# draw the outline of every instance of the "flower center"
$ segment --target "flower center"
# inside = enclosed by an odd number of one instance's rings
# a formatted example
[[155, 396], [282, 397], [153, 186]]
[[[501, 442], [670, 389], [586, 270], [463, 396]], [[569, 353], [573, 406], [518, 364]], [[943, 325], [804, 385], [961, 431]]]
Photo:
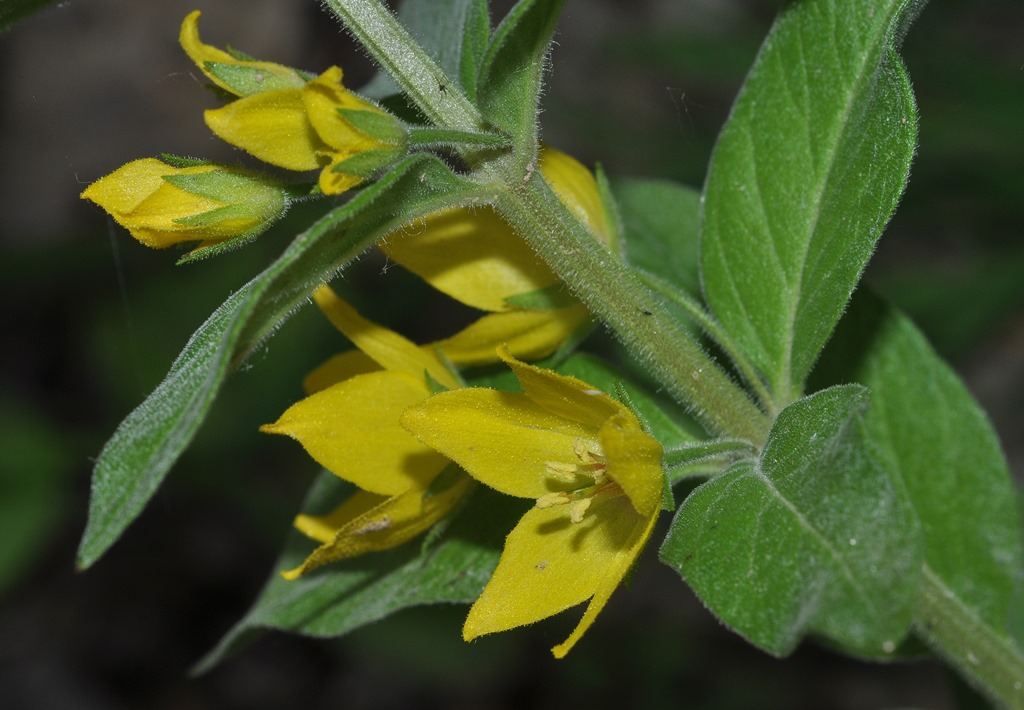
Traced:
[[605, 458], [598, 443], [578, 437], [573, 441], [573, 451], [576, 461], [545, 461], [545, 473], [560, 484], [573, 486], [568, 490], [546, 494], [537, 499], [536, 506], [541, 509], [560, 505], [569, 505], [570, 520], [574, 523], [579, 523], [596, 496], [603, 493], [612, 493], [620, 489], [607, 475]]

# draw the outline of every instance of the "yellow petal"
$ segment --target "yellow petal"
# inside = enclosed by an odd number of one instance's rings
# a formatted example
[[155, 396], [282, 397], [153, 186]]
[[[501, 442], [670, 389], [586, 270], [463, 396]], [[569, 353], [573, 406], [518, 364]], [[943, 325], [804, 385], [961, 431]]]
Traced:
[[[591, 625], [633, 565], [649, 539], [657, 519], [656, 511], [652, 516], [636, 518], [629, 533], [627, 544], [614, 555], [606, 559], [604, 563], [605, 574], [598, 584], [593, 596], [580, 622], [566, 640], [552, 649], [553, 655], [557, 658], [563, 658], [579, 640]], [[625, 526], [629, 516], [621, 509], [608, 516], [614, 518], [616, 524]], [[622, 498], [608, 502], [609, 508], [613, 505], [622, 505]]]
[[300, 442], [313, 459], [336, 475], [368, 491], [383, 495], [395, 495], [430, 481], [448, 464], [443, 457], [414, 438], [398, 423], [403, 410], [427, 398], [430, 393], [424, 381], [400, 372], [375, 372], [354, 377], [301, 400], [286, 411], [276, 423], [262, 427], [262, 432], [288, 435]]
[[241, 226], [243, 231], [255, 225], [239, 225], [235, 219], [200, 229], [186, 227], [178, 223], [179, 219], [204, 213], [223, 207], [225, 203], [182, 190], [166, 181], [165, 176], [195, 174], [217, 170], [216, 166], [194, 166], [186, 168], [176, 168], [156, 159], [142, 159], [131, 162], [88, 186], [81, 197], [92, 201], [104, 209], [120, 224], [129, 230], [134, 238], [150, 247], [161, 248], [185, 241], [231, 236], [241, 233], [233, 230]]
[[430, 283], [433, 287], [466, 304], [479, 309], [494, 312], [511, 310], [504, 300], [509, 297], [538, 290], [554, 284], [556, 279], [544, 262], [490, 208], [460, 208], [428, 217], [423, 230], [392, 234], [381, 248], [392, 259]]
[[661, 465], [663, 451], [661, 445], [643, 430], [636, 418], [629, 411], [623, 411], [607, 419], [599, 432], [599, 440], [606, 460], [608, 475], [621, 487], [640, 514], [646, 516], [655, 515], [661, 505], [664, 482]]
[[514, 357], [531, 360], [545, 357], [555, 351], [579, 328], [589, 319], [588, 311], [581, 304], [565, 308], [543, 311], [513, 311], [488, 315], [479, 319], [452, 337], [439, 341], [436, 345], [454, 365], [473, 366], [492, 363], [497, 360], [496, 349], [503, 344]]
[[625, 407], [606, 394], [579, 379], [527, 364], [512, 358], [505, 349], [500, 349], [499, 354], [514, 372], [524, 391], [533, 401], [553, 414], [582, 424], [595, 432], [611, 417], [619, 412], [626, 411]]
[[205, 111], [204, 116], [207, 125], [218, 137], [270, 164], [290, 170], [303, 171], [320, 168], [325, 161], [319, 155], [326, 149], [307, 120], [301, 89], [282, 89], [245, 96], [218, 109]]
[[313, 394], [333, 385], [358, 375], [380, 370], [380, 366], [365, 354], [358, 350], [350, 350], [333, 356], [309, 373], [303, 381], [303, 387], [307, 394]]
[[275, 80], [276, 85], [292, 84], [299, 88], [304, 82], [294, 70], [288, 67], [270, 62], [240, 60], [226, 52], [201, 41], [198, 30], [198, 20], [201, 14], [199, 10], [191, 12], [184, 20], [180, 32], [179, 39], [181, 46], [207, 78], [219, 87], [230, 93], [238, 95], [239, 90], [209, 70], [208, 64], [224, 64], [249, 67], [264, 72]]
[[612, 233], [610, 229], [598, 186], [593, 174], [577, 160], [558, 150], [545, 146], [540, 154], [539, 163], [541, 171], [566, 207], [591, 230], [602, 243], [609, 245]]
[[593, 437], [596, 432], [546, 411], [521, 394], [480, 388], [465, 388], [437, 394], [404, 412], [400, 422], [418, 438], [461, 466], [476, 479], [501, 492], [520, 497], [537, 498], [553, 491], [567, 490], [570, 486], [547, 475], [547, 462], [572, 462], [575, 458], [573, 446], [577, 439]]
[[384, 113], [379, 108], [357, 97], [341, 85], [342, 71], [339, 67], [332, 67], [307, 84], [303, 92], [303, 100], [308, 119], [322, 141], [328, 146], [347, 157], [380, 147], [381, 143], [358, 130], [339, 113], [339, 109], [366, 111]]
[[370, 552], [390, 549], [405, 543], [431, 527], [452, 510], [472, 484], [472, 479], [460, 473], [447, 489], [435, 493], [424, 488], [417, 488], [389, 498], [378, 505], [344, 523], [337, 529], [333, 538], [317, 549], [296, 569], [283, 573], [285, 579], [293, 579], [326, 563], [349, 558]]
[[330, 163], [321, 171], [318, 183], [322, 192], [327, 195], [336, 195], [341, 194], [357, 186], [364, 181], [363, 177], [341, 172], [335, 172], [334, 167], [351, 156], [339, 153], [334, 155]]
[[[623, 495], [596, 500], [579, 523], [572, 523], [564, 506], [531, 509], [523, 517], [507, 538], [498, 567], [480, 597], [470, 610], [463, 629], [463, 636], [467, 641], [482, 635], [506, 630], [538, 621], [581, 603], [599, 591], [612, 590], [621, 582], [643, 544], [637, 544], [647, 521], [638, 516]], [[606, 601], [606, 596], [591, 608], [567, 644], [571, 645], [583, 632]]]
[[298, 531], [316, 541], [324, 544], [333, 541], [339, 530], [351, 521], [361, 516], [385, 502], [389, 497], [360, 490], [356, 490], [352, 495], [326, 515], [320, 516], [301, 514], [296, 517], [293, 524]]
[[322, 286], [313, 293], [314, 300], [325, 315], [352, 343], [386, 370], [405, 373], [424, 382], [424, 372], [429, 373], [432, 378], [447, 387], [454, 388], [460, 385], [437, 356], [394, 332], [362, 317], [359, 313], [327, 286]]

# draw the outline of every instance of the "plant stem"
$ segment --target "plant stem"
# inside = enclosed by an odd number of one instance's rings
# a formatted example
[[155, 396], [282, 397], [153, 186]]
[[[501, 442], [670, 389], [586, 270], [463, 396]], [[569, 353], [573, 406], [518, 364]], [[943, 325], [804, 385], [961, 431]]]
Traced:
[[687, 294], [674, 287], [659, 277], [644, 271], [637, 270], [638, 275], [644, 284], [682, 308], [728, 356], [745, 381], [754, 391], [762, 405], [769, 408], [774, 404], [771, 395], [759, 374], [742, 351], [723, 328], [718, 323], [698, 302]]
[[[500, 175], [506, 190], [499, 197], [495, 208], [526, 240], [570, 289], [595, 315], [608, 324], [630, 350], [677, 399], [686, 405], [711, 433], [745, 439], [759, 445], [765, 438], [769, 424], [767, 417], [704, 351], [693, 337], [675, 321], [657, 296], [641, 284], [631, 269], [603, 247], [565, 207], [536, 170], [524, 180], [517, 176]], [[500, 166], [494, 165], [491, 172], [500, 173]]]
[[[766, 437], [770, 420], [672, 317], [656, 295], [640, 283], [630, 268], [599, 244], [577, 218], [571, 214], [541, 177], [539, 170], [529, 169], [525, 176], [516, 170], [516, 156], [481, 166], [480, 172], [500, 194], [494, 207], [530, 244], [577, 297], [597, 316], [610, 326], [635, 356], [649, 367], [652, 374], [713, 434], [746, 439], [760, 446]], [[353, 34], [434, 124], [441, 128], [481, 131], [483, 121], [478, 111], [426, 53], [379, 0], [325, 0]], [[439, 82], [447, 88], [438, 92]]]
[[476, 108], [457, 88], [458, 84], [446, 75], [433, 59], [408, 33], [386, 6], [378, 0], [325, 0], [325, 4], [339, 17], [356, 38], [436, 126], [472, 131], [482, 131], [484, 121]]
[[1002, 707], [1020, 709], [1024, 708], [1024, 652], [1012, 639], [985, 623], [950, 590], [926, 564], [922, 579], [916, 623], [918, 633], [931, 649], [956, 668], [967, 681]]

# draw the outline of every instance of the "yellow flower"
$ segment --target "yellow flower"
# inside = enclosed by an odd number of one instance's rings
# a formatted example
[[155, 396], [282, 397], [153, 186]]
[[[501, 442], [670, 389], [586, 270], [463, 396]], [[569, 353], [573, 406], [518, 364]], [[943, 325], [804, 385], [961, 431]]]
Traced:
[[582, 636], [628, 572], [649, 537], [660, 509], [663, 481], [660, 444], [645, 432], [628, 408], [582, 381], [515, 361], [505, 351], [502, 356], [518, 377], [525, 395], [472, 387], [438, 394], [404, 412], [401, 423], [418, 438], [463, 467], [472, 477], [501, 492], [537, 501], [508, 536], [498, 567], [482, 594], [470, 611], [462, 632], [466, 640], [535, 622], [591, 599], [581, 621], [565, 642], [551, 649], [561, 659]]
[[405, 130], [390, 114], [342, 87], [342, 70], [334, 66], [309, 81], [296, 70], [272, 63], [243, 59], [200, 42], [197, 25], [200, 14], [197, 10], [185, 17], [179, 39], [186, 52], [209, 79], [219, 87], [239, 98], [221, 108], [206, 111], [204, 117], [208, 126], [218, 137], [268, 163], [294, 171], [321, 169], [320, 188], [326, 194], [339, 194], [357, 185], [377, 168], [394, 161], [404, 150]]
[[[478, 365], [494, 361], [494, 349], [483, 343], [508, 344], [513, 354], [526, 360], [548, 356], [588, 319], [587, 310], [565, 291], [547, 265], [493, 210], [482, 208], [458, 208], [428, 217], [423, 231], [394, 234], [380, 247], [390, 258], [429, 282], [432, 286], [463, 303], [491, 313], [457, 336], [437, 344], [459, 365]], [[573, 158], [552, 148], [543, 148], [538, 162], [541, 170], [563, 202], [605, 245], [613, 247], [613, 231], [609, 225], [596, 182], [591, 172]], [[556, 302], [546, 309], [516, 299], [541, 293], [553, 295]], [[467, 340], [482, 344], [476, 351], [467, 346]], [[530, 348], [525, 348], [518, 342], [529, 336]]]
[[430, 346], [421, 347], [363, 317], [325, 285], [315, 292], [314, 299], [331, 321], [359, 348], [332, 360], [328, 370], [319, 370], [307, 382], [315, 392], [287, 410], [276, 423], [262, 427], [263, 432], [287, 435], [299, 441], [315, 460], [336, 475], [361, 489], [330, 514], [322, 517], [300, 515], [294, 524], [306, 535], [322, 543], [300, 567], [284, 574], [290, 580], [325, 563], [398, 546], [426, 530], [448, 513], [472, 485], [472, 479], [453, 467], [448, 459], [416, 440], [398, 422], [405, 408], [425, 400], [431, 394], [431, 382], [449, 389], [461, 386]]
[[231, 238], [254, 236], [265, 229], [284, 212], [286, 201], [281, 186], [251, 173], [210, 164], [192, 164], [178, 167], [151, 158], [133, 161], [91, 184], [80, 196], [101, 206], [137, 240], [150, 247], [162, 248], [183, 242], [200, 241], [200, 249]]

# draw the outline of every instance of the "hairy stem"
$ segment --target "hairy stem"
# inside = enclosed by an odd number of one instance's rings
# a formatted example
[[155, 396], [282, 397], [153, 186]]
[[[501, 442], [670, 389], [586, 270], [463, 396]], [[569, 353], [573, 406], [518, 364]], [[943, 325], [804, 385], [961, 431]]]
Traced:
[[975, 613], [958, 598], [929, 567], [925, 566], [915, 623], [918, 634], [935, 653], [942, 657], [960, 672], [962, 676], [1001, 707], [1024, 709], [1024, 655], [1021, 648], [1004, 633], [996, 630], [977, 617]]

